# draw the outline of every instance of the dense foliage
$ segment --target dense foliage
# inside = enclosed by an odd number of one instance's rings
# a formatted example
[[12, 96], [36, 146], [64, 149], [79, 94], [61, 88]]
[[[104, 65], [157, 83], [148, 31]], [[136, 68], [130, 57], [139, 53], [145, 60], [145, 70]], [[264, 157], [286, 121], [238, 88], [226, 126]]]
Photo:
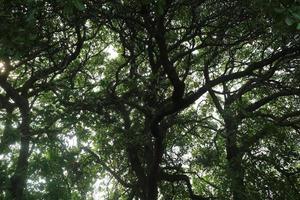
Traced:
[[255, 1], [225, 0], [72, 0], [65, 1], [49, 0], [0, 0], [0, 199], [30, 200], [35, 199], [112, 199], [140, 199], [144, 200], [167, 199], [190, 199], [194, 200], [215, 199], [251, 200], [256, 199], [296, 200], [300, 198], [300, 51], [300, 4], [295, 0], [259, 0]]

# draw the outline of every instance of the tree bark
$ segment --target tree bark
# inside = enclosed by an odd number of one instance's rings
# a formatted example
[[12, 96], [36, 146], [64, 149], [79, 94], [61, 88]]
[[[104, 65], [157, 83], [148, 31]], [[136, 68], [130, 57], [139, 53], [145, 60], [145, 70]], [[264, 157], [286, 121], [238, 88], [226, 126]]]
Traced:
[[228, 119], [230, 120], [225, 120], [226, 136], [227, 136], [226, 141], [226, 149], [228, 165], [228, 176], [230, 180], [230, 188], [232, 195], [232, 199], [235, 200], [246, 200], [247, 198], [245, 186], [244, 181], [244, 171], [242, 165], [242, 156], [241, 152], [239, 152], [237, 141], [237, 127], [234, 121], [234, 119]]
[[154, 150], [153, 155], [154, 153], [153, 161], [150, 167], [148, 176], [147, 177], [148, 181], [147, 182], [146, 200], [156, 200], [158, 197], [158, 183], [159, 179], [160, 165], [163, 153], [163, 138], [161, 137], [159, 137], [155, 139]]
[[24, 105], [20, 108], [22, 119], [22, 121], [20, 127], [19, 126], [21, 137], [20, 146], [20, 150], [17, 162], [15, 171], [12, 177], [11, 178], [11, 184], [10, 191], [12, 199], [19, 200], [25, 199], [24, 196], [24, 191], [26, 187], [26, 182], [28, 166], [29, 151], [30, 139], [30, 123], [29, 108], [28, 101], [24, 101]]

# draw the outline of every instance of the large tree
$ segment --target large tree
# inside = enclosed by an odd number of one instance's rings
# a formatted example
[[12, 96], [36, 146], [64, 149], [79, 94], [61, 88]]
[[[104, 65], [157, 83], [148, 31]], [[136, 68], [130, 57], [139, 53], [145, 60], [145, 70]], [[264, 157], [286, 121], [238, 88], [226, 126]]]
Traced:
[[[273, 1], [275, 11], [266, 7], [266, 3], [225, 0], [215, 1], [159, 0], [155, 1], [84, 1], [74, 0], [65, 2], [45, 1], [5, 2], [1, 13], [8, 22], [2, 31], [5, 36], [1, 41], [1, 60], [3, 64], [1, 75], [1, 110], [4, 121], [1, 142], [6, 148], [2, 152], [4, 163], [12, 163], [6, 167], [1, 164], [2, 174], [1, 189], [3, 198], [28, 199], [90, 199], [99, 179], [106, 181], [113, 178], [108, 186], [108, 196], [95, 198], [155, 200], [159, 198], [176, 199], [297, 199], [299, 182], [299, 167], [297, 163], [299, 156], [298, 139], [299, 127], [299, 64], [300, 48], [296, 22], [284, 24], [286, 17], [298, 19], [294, 1], [283, 3]], [[282, 9], [290, 10], [289, 16], [284, 16]], [[19, 154], [16, 150], [18, 146], [10, 144], [20, 144]], [[274, 17], [280, 8], [280, 17]], [[21, 136], [11, 139], [13, 134]], [[59, 190], [59, 196], [54, 195]]]
[[[80, 15], [75, 6], [71, 4], [56, 3], [44, 1], [1, 1], [1, 35], [3, 36], [0, 41], [1, 49], [0, 53], [1, 67], [0, 81], [1, 91], [1, 116], [5, 125], [2, 130], [1, 139], [1, 151], [5, 156], [1, 165], [3, 171], [1, 175], [1, 195], [7, 198], [16, 199], [24, 199], [26, 196], [24, 192], [26, 184], [30, 155], [35, 149], [35, 141], [45, 132], [44, 128], [52, 124], [49, 124], [44, 127], [39, 127], [38, 123], [41, 113], [38, 111], [44, 108], [43, 102], [40, 99], [45, 91], [51, 90], [52, 83], [70, 64], [79, 54], [85, 39], [84, 20]], [[69, 17], [65, 12], [67, 11], [73, 16]]]

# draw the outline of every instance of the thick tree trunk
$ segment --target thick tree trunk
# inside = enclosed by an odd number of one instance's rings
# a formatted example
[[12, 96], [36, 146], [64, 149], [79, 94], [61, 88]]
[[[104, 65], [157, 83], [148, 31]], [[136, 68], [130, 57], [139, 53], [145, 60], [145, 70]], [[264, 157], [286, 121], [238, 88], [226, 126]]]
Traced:
[[149, 180], [147, 187], [147, 190], [145, 192], [145, 198], [146, 196], [145, 200], [157, 200], [158, 198], [158, 191], [157, 180], [154, 180], [150, 181], [151, 177], [148, 178]]
[[[143, 182], [143, 186], [142, 193], [140, 198], [143, 200], [157, 200], [158, 198], [158, 188], [160, 169], [160, 165], [162, 158], [164, 150], [163, 143], [165, 134], [167, 130], [166, 128], [162, 127], [157, 124], [153, 124], [151, 128], [151, 133], [155, 140], [150, 142], [151, 147], [147, 148], [147, 152], [146, 161], [147, 165], [144, 169], [145, 173], [144, 172], [145, 176], [139, 176], [144, 178], [144, 179], [138, 182]], [[150, 137], [150, 140], [152, 140], [152, 137]]]
[[241, 152], [239, 152], [237, 142], [237, 126], [235, 125], [233, 119], [226, 121], [226, 132], [227, 136], [226, 145], [226, 149], [228, 165], [228, 176], [230, 180], [230, 188], [232, 195], [233, 200], [246, 200], [247, 198], [244, 182], [244, 173], [242, 165], [242, 159]]
[[147, 178], [148, 179], [147, 183], [146, 200], [154, 200], [158, 199], [158, 185], [160, 168], [159, 164], [160, 165], [163, 153], [163, 138], [159, 137], [158, 136], [155, 140], [154, 151], [153, 155], [154, 153], [153, 161], [149, 169], [149, 172]]
[[228, 172], [231, 183], [231, 190], [233, 198], [233, 200], [245, 200], [246, 198], [245, 188], [244, 181], [244, 175], [243, 168], [241, 162], [241, 158], [236, 151], [236, 146], [233, 146], [229, 144], [227, 146], [227, 154], [228, 168]]
[[12, 199], [19, 200], [25, 199], [24, 198], [24, 190], [26, 187], [26, 182], [28, 166], [29, 151], [30, 139], [30, 130], [29, 123], [30, 125], [29, 111], [28, 102], [27, 105], [24, 105], [24, 108], [21, 109], [22, 121], [20, 128], [21, 139], [20, 146], [20, 150], [15, 171], [12, 177], [11, 178], [11, 185], [10, 190]]

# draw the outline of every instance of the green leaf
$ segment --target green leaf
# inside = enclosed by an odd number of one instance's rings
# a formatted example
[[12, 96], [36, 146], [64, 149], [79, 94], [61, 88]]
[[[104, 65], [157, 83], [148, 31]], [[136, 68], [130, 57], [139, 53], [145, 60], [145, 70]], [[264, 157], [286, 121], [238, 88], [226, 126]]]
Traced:
[[300, 30], [300, 23], [298, 23], [296, 29], [299, 30]]
[[83, 2], [80, 0], [73, 0], [73, 4], [75, 7], [77, 9], [81, 11], [83, 11], [85, 8]]
[[164, 11], [165, 4], [165, 0], [159, 0], [157, 3], [157, 10], [159, 15], [162, 15]]
[[283, 8], [274, 8], [274, 11], [277, 13], [282, 13], [286, 10]]
[[288, 17], [286, 18], [285, 19], [285, 23], [290, 26], [294, 23], [294, 20], [292, 18]]
[[300, 20], [300, 13], [293, 12], [291, 13], [293, 16], [294, 17], [299, 20]]

